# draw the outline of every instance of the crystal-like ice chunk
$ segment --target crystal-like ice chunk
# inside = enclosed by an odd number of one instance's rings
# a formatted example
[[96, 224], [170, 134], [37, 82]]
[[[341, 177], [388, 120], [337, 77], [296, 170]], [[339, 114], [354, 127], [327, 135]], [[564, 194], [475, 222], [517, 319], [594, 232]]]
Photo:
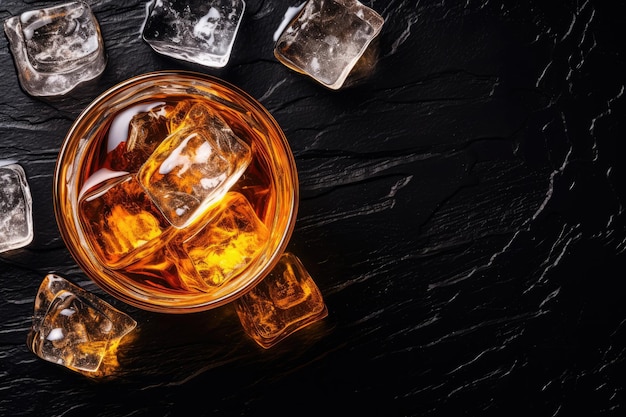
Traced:
[[143, 39], [157, 52], [178, 59], [191, 62], [210, 67], [222, 67], [226, 65], [230, 57], [235, 38], [245, 9], [245, 2], [241, 0], [217, 0], [201, 1], [159, 0], [153, 5], [146, 18], [143, 31]]
[[196, 282], [204, 283], [204, 290], [209, 290], [223, 285], [242, 271], [261, 253], [269, 238], [269, 231], [257, 216], [249, 202], [242, 194], [235, 192], [229, 192], [207, 216], [212, 218], [206, 221], [206, 226], [191, 236], [185, 238], [181, 245], [185, 257], [190, 260], [194, 271], [199, 278]]
[[201, 104], [196, 104], [189, 111], [181, 127], [165, 139], [145, 162], [138, 174], [139, 180], [157, 206], [173, 226], [181, 228], [186, 226], [190, 223], [207, 208], [224, 195], [243, 173], [251, 161], [252, 155], [250, 147], [236, 136], [223, 119], [209, 108]]
[[143, 163], [151, 154], [162, 140], [169, 135], [169, 114], [173, 110], [162, 102], [155, 102], [136, 105], [124, 110], [115, 116], [108, 131], [107, 146], [108, 155], [104, 165], [118, 171], [137, 172]]
[[[137, 181], [135, 176], [130, 174], [120, 176], [119, 173], [103, 169], [93, 174], [86, 182], [88, 190], [79, 196], [80, 214], [80, 219], [83, 226], [91, 235], [96, 236], [91, 245], [93, 252], [103, 264], [115, 268], [126, 265], [141, 256], [154, 245], [158, 243], [158, 239], [170, 227], [168, 223]], [[96, 185], [88, 189], [91, 183]]]
[[298, 258], [290, 252], [282, 255], [277, 265], [272, 272], [250, 291], [235, 301], [236, 309], [243, 327], [247, 334], [261, 346], [265, 348], [269, 348], [298, 330], [322, 319], [328, 315], [328, 311], [323, 299], [321, 292]]
[[93, 374], [102, 370], [101, 365], [105, 362], [107, 366], [116, 363], [115, 352], [120, 340], [135, 328], [137, 323], [130, 317], [84, 289], [57, 275], [48, 274], [40, 285], [35, 301], [33, 320], [27, 339], [27, 344], [30, 350], [42, 359], [84, 374]]
[[23, 247], [31, 243], [34, 237], [32, 213], [32, 202], [29, 184], [28, 184], [24, 170], [20, 165], [11, 161], [0, 161], [0, 253], [3, 252]]
[[41, 9], [28, 11], [4, 21], [4, 29], [8, 38], [21, 85], [26, 92], [34, 96], [57, 96], [65, 94], [81, 83], [95, 78], [102, 73], [106, 65], [105, 49], [98, 22], [88, 4], [82, 1], [78, 1]]
[[355, 0], [309, 0], [294, 20], [290, 22], [279, 37], [274, 49], [274, 55], [282, 63], [293, 70], [311, 77], [318, 82], [331, 89], [341, 89], [348, 76], [371, 42], [381, 31], [384, 20], [377, 12]]

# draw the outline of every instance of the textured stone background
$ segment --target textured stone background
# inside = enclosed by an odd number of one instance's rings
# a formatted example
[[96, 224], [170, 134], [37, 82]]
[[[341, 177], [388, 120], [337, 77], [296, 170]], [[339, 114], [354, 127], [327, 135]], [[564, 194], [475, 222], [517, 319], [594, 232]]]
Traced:
[[[625, 68], [623, 16], [616, 1], [462, 1], [364, 0], [387, 20], [378, 41], [374, 74], [351, 88], [331, 92], [276, 62], [272, 37], [288, 7], [300, 2], [283, 0], [250, 0], [228, 65], [222, 69], [201, 68], [159, 56], [139, 37], [147, 6], [145, 1], [89, 1], [101, 25], [109, 60], [103, 76], [91, 85], [78, 88], [62, 100], [46, 101], [29, 97], [20, 88], [5, 35], [0, 37], [0, 159], [16, 159], [25, 168], [34, 199], [35, 240], [29, 247], [0, 255], [0, 416], [152, 416], [199, 415], [333, 414], [391, 416], [508, 415], [541, 416], [624, 415], [626, 305], [623, 292], [626, 240], [624, 204]], [[268, 351], [260, 348], [244, 335], [232, 305], [204, 313], [172, 317], [138, 310], [116, 301], [90, 283], [71, 258], [57, 230], [52, 205], [52, 178], [56, 157], [65, 134], [76, 117], [99, 93], [130, 76], [158, 69], [190, 69], [216, 75], [244, 89], [266, 106], [284, 129], [296, 158], [301, 182], [300, 212], [289, 249], [301, 258], [324, 293], [330, 317], [294, 335]], [[63, 275], [127, 312], [139, 322], [136, 339], [119, 352], [120, 370], [114, 378], [94, 381], [37, 358], [25, 346], [37, 286], [48, 271]], [[0, 20], [51, 2], [0, 0]]]

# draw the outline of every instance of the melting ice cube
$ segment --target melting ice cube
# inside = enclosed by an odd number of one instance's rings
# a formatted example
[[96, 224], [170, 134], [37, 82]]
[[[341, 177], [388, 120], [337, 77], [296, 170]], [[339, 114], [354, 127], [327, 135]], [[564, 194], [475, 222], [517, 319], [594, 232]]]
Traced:
[[92, 294], [57, 275], [48, 274], [40, 285], [35, 301], [33, 321], [27, 340], [28, 348], [42, 359], [61, 365], [78, 372], [86, 374], [99, 372], [104, 360], [108, 366], [115, 362], [115, 351], [121, 338], [130, 332], [137, 326], [133, 319]]
[[169, 126], [170, 122], [168, 114], [173, 110], [162, 102], [155, 102], [136, 105], [124, 110], [115, 116], [108, 133], [107, 144], [108, 155], [104, 164], [117, 171], [137, 172], [141, 166], [162, 140], [170, 134]]
[[93, 252], [104, 264], [114, 268], [124, 266], [141, 257], [155, 245], [163, 233], [169, 228], [169, 224], [138, 183], [134, 175], [122, 175], [118, 172], [102, 169], [93, 174], [86, 182], [86, 188], [96, 184], [91, 190], [81, 194], [79, 201], [80, 208], [79, 213], [81, 222], [89, 234], [93, 236], [92, 243]]
[[181, 228], [187, 226], [203, 211], [224, 195], [243, 173], [251, 161], [252, 155], [250, 147], [236, 136], [227, 124], [209, 108], [201, 104], [196, 104], [190, 110], [181, 128], [175, 131], [161, 143], [144, 164], [138, 174], [139, 181], [162, 212], [173, 226]]
[[342, 87], [346, 79], [373, 39], [380, 33], [384, 20], [378, 13], [355, 0], [309, 0], [295, 19], [291, 21], [279, 37], [274, 49], [274, 54], [277, 59], [289, 68], [309, 76], [330, 89], [338, 89]]
[[18, 164], [7, 161], [4, 162], [0, 161], [0, 252], [11, 250], [23, 247], [27, 245], [32, 241], [33, 237], [32, 200], [29, 186], [23, 168]]
[[242, 194], [235, 192], [228, 192], [217, 206], [208, 213], [207, 217], [212, 216], [203, 228], [191, 236], [185, 236], [181, 244], [175, 237], [172, 243], [181, 248], [182, 252], [180, 259], [188, 259], [191, 263], [190, 276], [199, 277], [194, 281], [202, 285], [201, 289], [206, 290], [214, 289], [222, 285], [245, 269], [251, 262], [255, 260], [266, 244], [269, 237], [269, 231], [257, 216], [250, 204]]
[[106, 65], [105, 50], [98, 23], [88, 4], [82, 1], [77, 1], [42, 9], [28, 11], [6, 20], [4, 24], [4, 29], [9, 41], [20, 83], [26, 92], [34, 96], [55, 96], [65, 94], [81, 83], [93, 79], [102, 73]]
[[156, 52], [178, 59], [187, 61], [210, 67], [222, 67], [226, 65], [229, 59], [234, 42], [245, 8], [245, 3], [241, 0], [194, 0], [190, 1], [172, 0], [157, 0], [149, 12], [144, 25], [143, 38]]
[[298, 258], [290, 253], [284, 253], [276, 266], [269, 275], [258, 284], [248, 293], [236, 300], [236, 309], [243, 327], [247, 334], [261, 346], [265, 348], [269, 348], [298, 330], [322, 319], [329, 314], [320, 291]]

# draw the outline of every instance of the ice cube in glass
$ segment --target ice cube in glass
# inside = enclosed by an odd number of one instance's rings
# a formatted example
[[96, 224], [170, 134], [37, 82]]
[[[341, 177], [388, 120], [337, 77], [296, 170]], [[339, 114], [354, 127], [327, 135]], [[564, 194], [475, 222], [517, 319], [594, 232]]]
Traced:
[[88, 4], [82, 1], [76, 1], [50, 7], [24, 12], [18, 16], [7, 19], [4, 24], [4, 29], [9, 41], [21, 86], [31, 96], [56, 96], [63, 95], [75, 88], [78, 84], [95, 78], [102, 73], [106, 65], [106, 57], [103, 40], [97, 20]]
[[0, 161], [0, 253], [24, 247], [31, 243], [34, 237], [32, 211], [32, 201], [29, 184], [28, 184], [24, 170], [20, 165], [11, 161]]
[[138, 173], [139, 181], [162, 212], [172, 225], [179, 228], [185, 227], [206, 209], [220, 199], [238, 179], [250, 163], [252, 156], [251, 148], [242, 140], [237, 137], [223, 119], [206, 106], [198, 104], [190, 109], [183, 125], [164, 140], [146, 161]]
[[[94, 174], [87, 183], [86, 192], [79, 198], [80, 214], [80, 220], [83, 225], [92, 235], [97, 237], [91, 244], [93, 252], [103, 264], [113, 268], [117, 268], [127, 265], [139, 257], [145, 256], [145, 251], [149, 251], [152, 246], [159, 244], [162, 234], [168, 229], [169, 224], [148, 196], [132, 174], [122, 175], [102, 169]], [[90, 183], [98, 183], [93, 187], [89, 190]]]
[[242, 271], [259, 256], [269, 239], [269, 232], [263, 222], [259, 219], [251, 205], [242, 194], [235, 192], [228, 192], [216, 207], [206, 214], [212, 218], [203, 222], [205, 226], [191, 236], [186, 236], [180, 246], [174, 237], [174, 241], [182, 250], [181, 258], [189, 259], [191, 265], [189, 269], [198, 277], [197, 282], [204, 283], [204, 290], [211, 290], [223, 285]]
[[144, 40], [158, 53], [177, 59], [191, 62], [210, 67], [225, 67], [230, 57], [236, 35], [242, 19], [245, 8], [245, 2], [241, 0], [184, 1], [178, 0], [159, 0], [154, 3], [149, 11], [145, 21], [142, 35]]
[[107, 137], [107, 155], [104, 165], [113, 170], [136, 173], [147, 158], [164, 138], [168, 136], [170, 132], [168, 114], [174, 110], [164, 103], [159, 101], [139, 104], [122, 111], [113, 118]]
[[335, 90], [342, 88], [350, 73], [369, 45], [381, 31], [384, 20], [377, 12], [355, 0], [309, 0], [298, 14], [286, 27], [276, 42], [274, 54], [277, 59], [292, 70], [309, 76], [326, 87]]

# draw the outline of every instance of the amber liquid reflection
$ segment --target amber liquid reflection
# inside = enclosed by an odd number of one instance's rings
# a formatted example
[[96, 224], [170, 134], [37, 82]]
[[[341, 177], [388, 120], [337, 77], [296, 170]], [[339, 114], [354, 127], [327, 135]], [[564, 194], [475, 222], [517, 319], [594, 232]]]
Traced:
[[[157, 290], [162, 293], [209, 292], [238, 277], [252, 261], [260, 256], [269, 239], [269, 231], [276, 211], [280, 213], [267, 160], [272, 155], [263, 155], [264, 149], [256, 144], [255, 136], [261, 134], [250, 129], [241, 115], [230, 108], [181, 97], [153, 98], [121, 111], [98, 131], [87, 151], [80, 184], [78, 215], [90, 250], [103, 265], [121, 274], [146, 291]], [[177, 167], [174, 172], [162, 173], [167, 163]], [[169, 188], [160, 189], [162, 182]], [[175, 157], [175, 163], [167, 162]]]

